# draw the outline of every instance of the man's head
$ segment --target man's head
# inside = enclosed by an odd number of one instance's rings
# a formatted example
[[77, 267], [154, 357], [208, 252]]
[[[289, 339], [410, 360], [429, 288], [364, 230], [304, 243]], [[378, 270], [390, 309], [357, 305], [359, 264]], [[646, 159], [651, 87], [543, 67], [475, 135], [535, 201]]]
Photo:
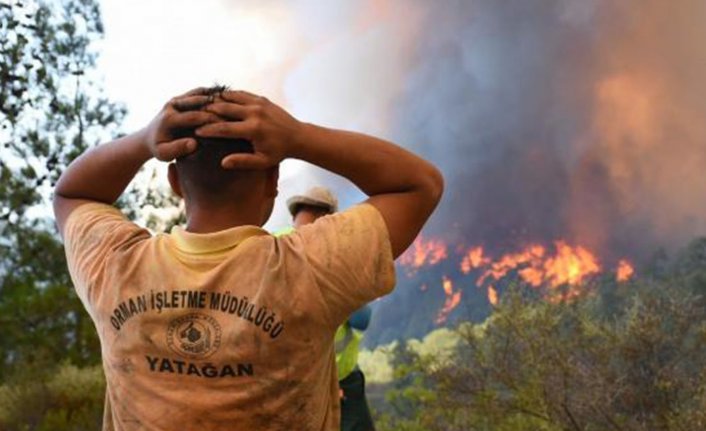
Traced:
[[[182, 137], [194, 137], [198, 143], [197, 150], [187, 155], [179, 158], [169, 166], [169, 181], [173, 191], [185, 200], [187, 208], [187, 216], [191, 207], [212, 212], [237, 207], [242, 207], [262, 215], [260, 224], [264, 224], [271, 214], [277, 192], [278, 166], [263, 170], [224, 169], [221, 165], [221, 160], [229, 154], [247, 152], [252, 154], [253, 148], [248, 141], [240, 139], [207, 138], [195, 136], [194, 130], [185, 130], [178, 134]], [[212, 91], [215, 99], [225, 87], [213, 87]]]
[[287, 200], [288, 209], [292, 215], [295, 229], [307, 224], [312, 223], [319, 218], [337, 211], [338, 202], [334, 195], [326, 188], [322, 187], [313, 187], [302, 195], [297, 195], [292, 197]]

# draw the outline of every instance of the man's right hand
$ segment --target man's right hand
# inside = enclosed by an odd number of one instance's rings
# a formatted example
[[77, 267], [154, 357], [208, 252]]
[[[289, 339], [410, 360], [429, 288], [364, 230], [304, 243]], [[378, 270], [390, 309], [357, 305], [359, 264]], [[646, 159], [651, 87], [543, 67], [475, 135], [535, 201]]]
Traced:
[[196, 130], [196, 136], [223, 138], [242, 139], [250, 141], [255, 153], [241, 153], [229, 155], [223, 159], [222, 164], [223, 168], [254, 169], [264, 169], [277, 165], [285, 158], [291, 156], [290, 148], [301, 133], [302, 124], [282, 108], [263, 97], [243, 91], [224, 91], [216, 101], [203, 108], [208, 112], [217, 115], [227, 121], [204, 125]]

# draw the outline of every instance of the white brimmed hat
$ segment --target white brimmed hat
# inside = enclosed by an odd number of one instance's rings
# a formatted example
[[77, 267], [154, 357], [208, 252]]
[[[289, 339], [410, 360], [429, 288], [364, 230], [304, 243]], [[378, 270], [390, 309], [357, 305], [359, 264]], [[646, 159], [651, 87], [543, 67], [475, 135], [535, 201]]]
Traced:
[[328, 188], [316, 186], [311, 188], [305, 193], [301, 195], [297, 195], [290, 197], [287, 201], [287, 206], [291, 215], [294, 216], [298, 205], [308, 205], [318, 207], [325, 209], [331, 213], [335, 213], [338, 208], [338, 201], [331, 191]]

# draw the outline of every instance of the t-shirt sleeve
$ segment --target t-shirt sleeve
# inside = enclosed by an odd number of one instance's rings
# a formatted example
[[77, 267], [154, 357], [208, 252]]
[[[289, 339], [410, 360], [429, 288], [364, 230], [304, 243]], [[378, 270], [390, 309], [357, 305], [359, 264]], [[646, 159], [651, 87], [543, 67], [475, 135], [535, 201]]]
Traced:
[[341, 213], [321, 218], [314, 223], [300, 228], [297, 233], [301, 239], [305, 255], [334, 325], [338, 325], [345, 321], [352, 312], [374, 299], [391, 292], [395, 284], [394, 262], [387, 227], [379, 211], [371, 204], [361, 204]]
[[109, 205], [96, 203], [90, 203], [79, 206], [71, 212], [65, 225], [64, 232], [64, 243], [68, 268], [77, 293], [86, 306], [93, 304], [105, 274], [106, 263], [114, 253], [150, 236], [148, 231], [131, 222], [117, 209]]

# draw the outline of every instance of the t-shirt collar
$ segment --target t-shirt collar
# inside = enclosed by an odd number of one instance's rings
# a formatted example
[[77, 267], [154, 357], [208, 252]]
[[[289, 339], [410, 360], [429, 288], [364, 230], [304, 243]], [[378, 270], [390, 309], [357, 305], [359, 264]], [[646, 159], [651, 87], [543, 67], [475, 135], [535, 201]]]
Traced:
[[179, 226], [172, 228], [170, 235], [177, 248], [185, 252], [198, 254], [218, 252], [233, 248], [249, 238], [257, 236], [268, 235], [270, 234], [260, 227], [250, 225], [234, 227], [224, 230], [211, 233], [202, 234], [189, 232]]

